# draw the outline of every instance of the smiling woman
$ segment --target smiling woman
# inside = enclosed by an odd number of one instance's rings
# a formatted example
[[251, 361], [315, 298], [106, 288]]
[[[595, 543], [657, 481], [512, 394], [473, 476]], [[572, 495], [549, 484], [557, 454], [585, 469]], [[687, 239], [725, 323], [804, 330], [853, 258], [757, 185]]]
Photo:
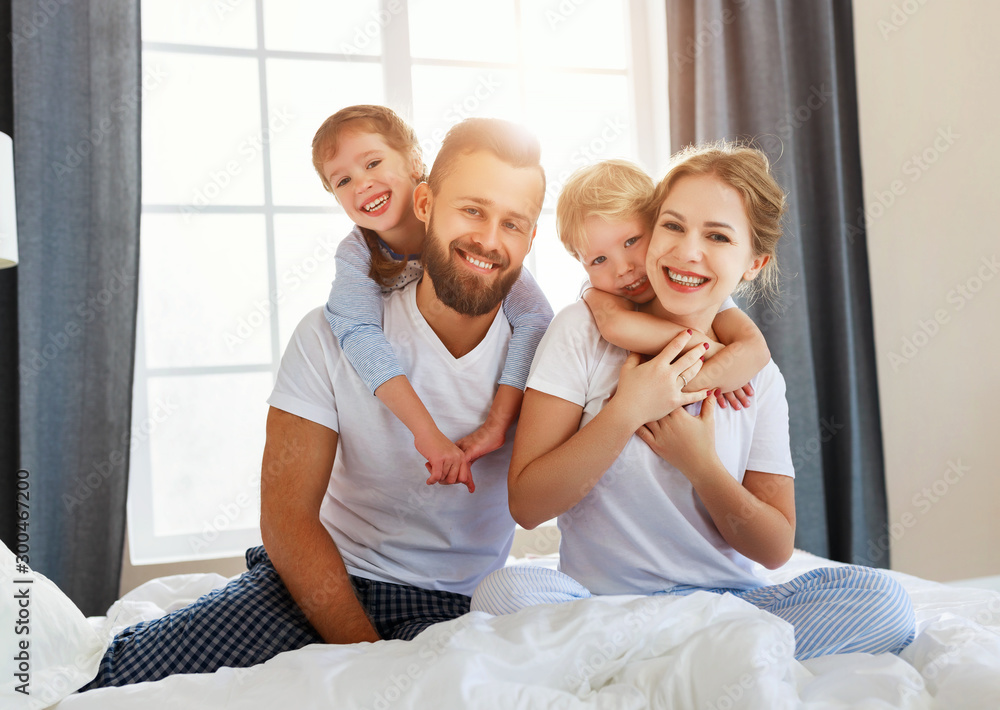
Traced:
[[538, 349], [524, 399], [507, 482], [512, 517], [529, 527], [556, 515], [562, 536], [557, 570], [507, 566], [488, 575], [473, 595], [472, 609], [504, 615], [541, 602], [573, 601], [596, 594], [687, 595], [700, 590], [732, 594], [789, 622], [795, 629], [795, 658], [802, 660], [833, 653], [899, 653], [914, 639], [914, 610], [905, 590], [888, 576], [867, 567], [818, 568], [783, 585], [767, 586], [759, 568], [778, 569], [792, 556], [796, 519], [785, 382], [772, 360], [751, 379], [756, 397], [743, 411], [717, 410], [712, 390], [686, 393], [688, 378], [700, 373], [703, 349], [689, 347], [693, 329], [708, 330], [724, 302], [740, 284], [754, 280], [775, 253], [785, 207], [784, 192], [771, 175], [766, 155], [737, 145], [697, 146], [679, 155], [657, 192], [663, 200], [646, 259], [646, 271], [656, 297], [639, 309], [687, 328], [648, 362], [604, 340], [586, 305], [577, 303], [557, 314]]
[[[324, 302], [334, 273], [334, 252], [354, 223], [383, 219], [403, 204], [376, 194], [362, 205], [342, 198], [339, 206], [317, 181], [306, 148], [325, 117], [350, 104], [388, 104], [413, 126], [428, 165], [450, 125], [470, 116], [508, 117], [526, 125], [541, 139], [548, 185], [536, 242], [526, 262], [556, 310], [575, 299], [583, 273], [554, 240], [553, 202], [571, 169], [604, 157], [644, 158], [651, 173], [665, 166], [668, 134], [650, 127], [666, 125], [663, 79], [666, 69], [664, 9], [626, 0], [601, 0], [570, 6], [559, 1], [478, 3], [367, 0], [335, 6], [321, 0], [215, 2], [211, 0], [143, 0], [143, 64], [170, 78], [149, 92], [143, 107], [143, 199], [139, 331], [135, 370], [134, 418], [145, 422], [159, 402], [170, 402], [180, 413], [132, 442], [129, 527], [131, 559], [143, 563], [236, 555], [257, 542], [257, 492], [266, 396], [294, 324], [311, 308]], [[506, 32], [456, 33], [454, 17], [468, 27], [508, 28]]]

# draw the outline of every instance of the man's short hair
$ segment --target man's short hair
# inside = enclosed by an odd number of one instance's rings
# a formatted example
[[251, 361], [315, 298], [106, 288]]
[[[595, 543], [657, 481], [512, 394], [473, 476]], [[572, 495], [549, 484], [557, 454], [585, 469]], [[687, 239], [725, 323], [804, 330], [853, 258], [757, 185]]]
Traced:
[[537, 168], [542, 181], [541, 195], [545, 190], [545, 175], [540, 163], [540, 145], [538, 139], [523, 126], [509, 121], [493, 118], [470, 118], [452, 126], [446, 135], [434, 162], [427, 181], [432, 193], [436, 194], [441, 184], [453, 170], [455, 161], [459, 156], [482, 150], [489, 151], [505, 163], [517, 168]]
[[637, 219], [646, 227], [651, 227], [656, 215], [655, 188], [653, 181], [643, 170], [633, 163], [625, 160], [614, 159], [603, 161], [578, 169], [569, 177], [558, 198], [556, 208], [556, 226], [558, 237], [570, 254], [578, 260], [589, 244], [583, 225], [590, 216], [598, 216], [610, 221], [620, 222]]

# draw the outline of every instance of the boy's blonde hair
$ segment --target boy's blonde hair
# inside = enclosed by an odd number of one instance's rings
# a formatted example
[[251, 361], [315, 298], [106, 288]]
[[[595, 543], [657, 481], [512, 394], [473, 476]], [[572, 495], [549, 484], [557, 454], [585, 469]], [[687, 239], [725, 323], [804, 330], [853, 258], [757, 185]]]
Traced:
[[714, 143], [689, 146], [673, 156], [670, 169], [657, 186], [654, 203], [657, 213], [677, 179], [690, 175], [715, 177], [734, 189], [741, 195], [751, 232], [753, 257], [768, 255], [768, 262], [753, 281], [740, 283], [735, 293], [749, 292], [751, 301], [762, 295], [769, 301], [779, 294], [780, 270], [777, 261], [777, 245], [783, 231], [783, 218], [787, 207], [786, 194], [771, 173], [769, 160], [763, 152], [743, 143], [722, 140]]
[[643, 170], [633, 163], [625, 160], [613, 159], [599, 162], [576, 170], [568, 179], [558, 197], [556, 208], [556, 226], [558, 237], [571, 255], [580, 260], [589, 243], [584, 228], [585, 221], [592, 216], [598, 216], [610, 221], [624, 221], [638, 218], [647, 227], [651, 227], [656, 215], [656, 207], [660, 204], [654, 201], [655, 190], [653, 181]]
[[[312, 163], [324, 187], [330, 193], [334, 192], [323, 170], [323, 164], [336, 154], [341, 134], [346, 129], [360, 130], [380, 136], [393, 149], [406, 159], [415, 155], [419, 161], [420, 180], [426, 179], [426, 167], [423, 161], [421, 148], [414, 130], [390, 108], [378, 105], [356, 105], [344, 108], [327, 118], [315, 133], [312, 143]], [[378, 234], [362, 227], [361, 231], [372, 255], [372, 261], [369, 276], [382, 285], [389, 285], [405, 269], [407, 262], [394, 260], [383, 253], [378, 242]]]

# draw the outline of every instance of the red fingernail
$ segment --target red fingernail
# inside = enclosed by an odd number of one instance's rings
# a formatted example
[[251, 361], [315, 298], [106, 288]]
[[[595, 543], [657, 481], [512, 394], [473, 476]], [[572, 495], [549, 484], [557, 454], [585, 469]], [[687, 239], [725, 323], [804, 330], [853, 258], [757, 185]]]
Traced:
[[693, 333], [694, 332], [690, 329], [687, 329], [687, 334], [692, 335]]
[[704, 362], [706, 357], [702, 356], [701, 355], [700, 360]]
[[709, 347], [708, 343], [704, 343], [704, 348], [707, 350]]

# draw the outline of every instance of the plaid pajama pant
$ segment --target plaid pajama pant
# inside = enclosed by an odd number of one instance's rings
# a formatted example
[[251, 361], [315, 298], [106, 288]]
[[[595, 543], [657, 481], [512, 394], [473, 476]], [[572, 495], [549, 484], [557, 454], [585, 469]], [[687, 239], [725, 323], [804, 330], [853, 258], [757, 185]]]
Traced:
[[[324, 641], [294, 601], [270, 561], [263, 546], [246, 551], [247, 572], [189, 605], [156, 620], [141, 623], [123, 630], [115, 637], [103, 658], [96, 678], [79, 691], [157, 680], [174, 674], [213, 672], [222, 667], [246, 667], [262, 663], [280, 653]], [[470, 597], [453, 593], [387, 583], [351, 576], [352, 586], [381, 638], [410, 640], [433, 624], [455, 618], [469, 611]]]

